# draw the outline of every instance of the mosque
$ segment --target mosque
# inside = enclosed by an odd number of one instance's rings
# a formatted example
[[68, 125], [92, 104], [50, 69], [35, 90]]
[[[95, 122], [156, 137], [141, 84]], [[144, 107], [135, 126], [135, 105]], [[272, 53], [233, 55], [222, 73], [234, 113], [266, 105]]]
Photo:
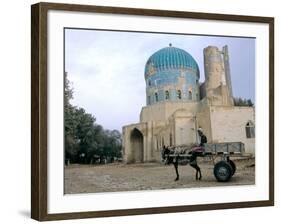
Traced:
[[163, 146], [193, 144], [198, 142], [197, 129], [202, 129], [207, 138], [209, 143], [232, 142], [244, 142], [246, 152], [254, 154], [255, 148], [255, 112], [254, 107], [245, 107], [234, 106], [230, 70], [228, 47], [224, 46], [221, 50], [214, 46], [208, 46], [203, 50], [204, 60], [205, 80], [203, 83], [199, 83], [200, 73], [198, 65], [194, 58], [187, 52], [182, 49], [174, 47], [170, 44], [169, 46], [161, 49], [151, 55], [146, 63], [144, 75], [146, 84], [146, 105], [141, 110], [139, 123], [124, 126], [122, 131], [123, 139], [123, 158], [126, 163], [160, 161], [161, 157], [161, 150]]

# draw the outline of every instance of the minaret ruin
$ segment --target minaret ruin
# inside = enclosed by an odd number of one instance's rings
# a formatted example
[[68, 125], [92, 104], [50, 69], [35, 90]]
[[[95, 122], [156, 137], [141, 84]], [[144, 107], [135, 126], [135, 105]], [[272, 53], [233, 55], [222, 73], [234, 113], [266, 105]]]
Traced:
[[213, 46], [209, 46], [204, 49], [204, 59], [205, 79], [206, 97], [209, 105], [215, 105], [232, 106], [234, 105], [232, 91], [230, 71], [229, 61], [228, 48], [229, 47], [225, 46], [223, 48], [221, 52], [217, 47]]

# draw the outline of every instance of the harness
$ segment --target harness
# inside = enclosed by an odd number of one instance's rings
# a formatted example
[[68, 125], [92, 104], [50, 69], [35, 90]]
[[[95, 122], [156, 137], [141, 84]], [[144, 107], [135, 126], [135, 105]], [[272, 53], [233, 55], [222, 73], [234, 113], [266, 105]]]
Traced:
[[[197, 156], [202, 156], [204, 153], [204, 147], [196, 145], [192, 145], [186, 146], [187, 145], [184, 145], [180, 146], [168, 147], [168, 148], [163, 150], [164, 156], [165, 160], [164, 158], [165, 165], [168, 164], [177, 162], [181, 165], [192, 164], [196, 164], [196, 160]], [[167, 150], [168, 153], [165, 153], [165, 150]]]

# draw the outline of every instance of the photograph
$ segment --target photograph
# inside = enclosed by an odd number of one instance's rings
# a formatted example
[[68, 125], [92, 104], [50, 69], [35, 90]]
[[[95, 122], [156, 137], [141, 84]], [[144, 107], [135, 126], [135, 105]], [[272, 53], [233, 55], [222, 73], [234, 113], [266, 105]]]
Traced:
[[32, 43], [31, 52], [31, 217], [39, 221], [169, 213], [257, 207], [274, 205], [274, 17], [214, 13], [204, 10], [199, 12], [71, 4], [39, 3], [32, 5], [31, 30]]
[[64, 27], [63, 39], [64, 49], [64, 116], [64, 194], [170, 190], [175, 189], [214, 188], [242, 185], [255, 185], [255, 126], [256, 38], [245, 36], [227, 36], [186, 33], [174, 33], [122, 30], [94, 29]]

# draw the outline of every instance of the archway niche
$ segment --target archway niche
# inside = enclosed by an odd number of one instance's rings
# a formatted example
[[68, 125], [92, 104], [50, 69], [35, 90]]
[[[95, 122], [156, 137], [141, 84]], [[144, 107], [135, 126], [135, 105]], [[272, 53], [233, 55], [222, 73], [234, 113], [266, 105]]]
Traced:
[[143, 148], [143, 135], [139, 130], [135, 128], [131, 133], [131, 135], [130, 140], [132, 149], [131, 149], [133, 153], [133, 158], [134, 162], [142, 162], [144, 161]]

